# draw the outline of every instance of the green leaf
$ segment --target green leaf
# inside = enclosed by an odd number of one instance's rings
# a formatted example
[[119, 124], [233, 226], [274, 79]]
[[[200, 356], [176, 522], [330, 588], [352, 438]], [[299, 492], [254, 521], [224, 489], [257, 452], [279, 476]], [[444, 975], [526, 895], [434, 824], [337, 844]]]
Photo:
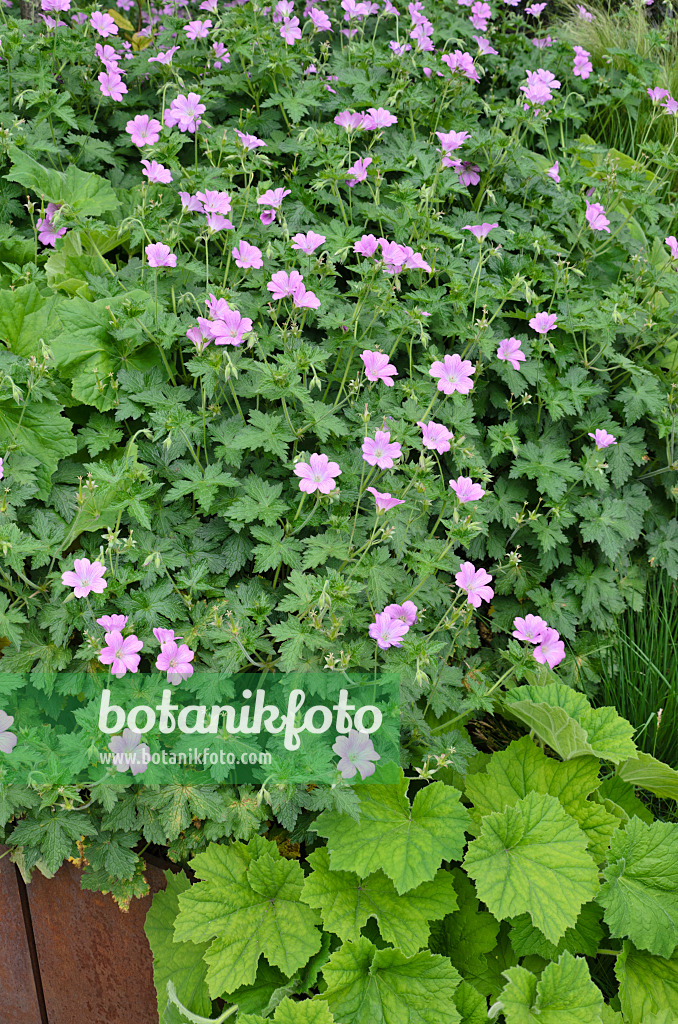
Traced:
[[461, 1016], [461, 1024], [486, 1024], [488, 1010], [486, 998], [482, 995], [466, 981], [462, 980], [455, 994], [455, 1004]]
[[0, 309], [0, 339], [6, 343], [9, 351], [27, 358], [41, 355], [40, 338], [49, 346], [51, 337], [59, 323], [58, 316], [55, 311], [60, 299], [55, 296], [48, 300], [41, 295], [35, 284], [31, 283], [11, 291], [3, 291]]
[[522, 445], [510, 469], [509, 478], [525, 476], [536, 481], [537, 490], [556, 502], [565, 492], [569, 483], [577, 481], [581, 476], [581, 469], [571, 461], [568, 447], [542, 438], [539, 442], [528, 442]]
[[157, 892], [145, 919], [145, 930], [153, 955], [154, 983], [157, 995], [159, 1015], [161, 1020], [167, 1003], [167, 982], [172, 979], [178, 999], [189, 1011], [207, 1016], [211, 1013], [212, 1005], [205, 981], [206, 967], [203, 958], [209, 943], [195, 944], [191, 942], [173, 942], [174, 923], [179, 909], [178, 896], [190, 889], [190, 882], [183, 872], [176, 874], [166, 872], [167, 885], [165, 890]]
[[640, 751], [617, 767], [617, 776], [624, 781], [648, 790], [661, 798], [678, 800], [678, 771], [649, 755]]
[[432, 951], [447, 956], [463, 977], [474, 984], [488, 972], [487, 956], [496, 948], [500, 924], [488, 911], [481, 911], [474, 887], [465, 873], [456, 867], [451, 872], [458, 898], [459, 907], [457, 911], [446, 916], [442, 923], [435, 922], [432, 927], [430, 947]]
[[591, 979], [586, 961], [565, 951], [556, 963], [549, 963], [539, 979], [529, 971], [519, 966], [511, 968], [504, 973], [509, 982], [501, 994], [500, 1000], [506, 1024], [602, 1024], [603, 999], [600, 991]]
[[448, 871], [439, 870], [433, 880], [425, 882], [403, 895], [398, 895], [392, 883], [380, 870], [362, 880], [354, 872], [331, 870], [328, 849], [320, 848], [309, 855], [308, 860], [314, 870], [306, 878], [301, 900], [321, 911], [324, 928], [335, 933], [345, 940], [357, 941], [364, 926], [370, 917], [375, 917], [383, 938], [401, 949], [407, 955], [411, 955], [427, 944], [430, 930], [429, 921], [442, 918], [458, 907], [452, 876]]
[[322, 995], [340, 1024], [459, 1024], [460, 1017], [454, 1002], [455, 991], [460, 981], [459, 974], [444, 957], [431, 954], [427, 949], [408, 958], [399, 950], [390, 948], [378, 949], [364, 937], [355, 942], [346, 942], [330, 958], [322, 972], [327, 988]]
[[72, 432], [72, 423], [62, 413], [62, 407], [54, 402], [44, 401], [37, 403], [29, 399], [25, 405], [17, 406], [13, 401], [0, 401], [0, 449], [5, 449], [15, 443], [21, 453], [33, 456], [40, 462], [35, 472], [38, 485], [37, 496], [44, 500], [49, 495], [52, 477], [61, 459], [75, 453], [78, 444]]
[[635, 946], [658, 956], [670, 957], [678, 943], [678, 824], [657, 821], [650, 825], [632, 817], [624, 830], [618, 829], [613, 836], [607, 866], [604, 872], [606, 881], [601, 887], [597, 900], [605, 909], [604, 918], [612, 936], [632, 939]]
[[461, 804], [459, 791], [441, 782], [432, 783], [417, 793], [411, 807], [406, 795], [409, 782], [402, 777], [397, 785], [372, 785], [360, 791], [360, 821], [348, 820], [337, 812], [324, 811], [313, 825], [318, 834], [328, 839], [332, 870], [356, 871], [363, 878], [380, 868], [394, 882], [397, 892], [401, 894], [434, 877], [442, 860], [460, 860], [465, 840], [464, 832], [469, 822], [469, 814]]
[[277, 1024], [333, 1024], [335, 1018], [330, 1012], [326, 1002], [308, 999], [300, 1001], [284, 998], [278, 1006], [272, 1018], [265, 1018], [258, 1015], [239, 1014], [237, 1018], [237, 1024], [269, 1024], [271, 1019]]
[[29, 188], [43, 199], [67, 206], [74, 214], [86, 217], [97, 217], [106, 212], [119, 210], [119, 202], [109, 181], [95, 174], [83, 172], [73, 164], [69, 165], [65, 173], [45, 168], [23, 151], [13, 146], [9, 150], [12, 167], [6, 178]]
[[615, 972], [619, 985], [619, 996], [623, 1015], [628, 1024], [648, 1024], [653, 1014], [671, 1024], [678, 1018], [678, 954], [674, 954], [671, 958], [661, 958], [636, 949], [630, 942], [624, 941], [622, 951], [615, 962]]
[[529, 913], [533, 923], [552, 943], [557, 943], [568, 928], [573, 927], [583, 904], [594, 897], [598, 888], [596, 865], [586, 850], [586, 837], [556, 798], [547, 794], [531, 793], [512, 807], [483, 817], [481, 836], [470, 843], [464, 862], [467, 873], [475, 880], [478, 896], [498, 919], [513, 917], [525, 912]]
[[586, 697], [560, 682], [539, 686], [530, 685], [518, 687], [506, 694], [504, 701], [506, 709], [531, 729], [565, 760], [589, 754], [617, 763], [635, 755], [636, 750], [632, 738], [633, 726], [619, 715], [615, 708], [607, 707], [592, 709]]
[[179, 897], [179, 911], [175, 928], [175, 940], [201, 943], [214, 938], [205, 956], [208, 965], [207, 982], [213, 998], [255, 981], [259, 959], [262, 955], [289, 976], [305, 964], [320, 947], [320, 933], [315, 927], [317, 915], [300, 898], [304, 878], [300, 865], [295, 861], [282, 859], [275, 843], [256, 837], [249, 844], [235, 843], [229, 847], [213, 844], [192, 860], [192, 866], [201, 881]]
[[568, 929], [557, 945], [548, 941], [532, 924], [528, 914], [523, 914], [513, 920], [510, 936], [514, 950], [519, 957], [536, 955], [546, 960], [556, 960], [561, 953], [567, 951], [573, 954], [582, 954], [588, 956], [595, 956], [603, 936], [603, 929], [600, 923], [603, 909], [594, 903], [587, 903], [582, 908], [580, 914], [574, 927]]

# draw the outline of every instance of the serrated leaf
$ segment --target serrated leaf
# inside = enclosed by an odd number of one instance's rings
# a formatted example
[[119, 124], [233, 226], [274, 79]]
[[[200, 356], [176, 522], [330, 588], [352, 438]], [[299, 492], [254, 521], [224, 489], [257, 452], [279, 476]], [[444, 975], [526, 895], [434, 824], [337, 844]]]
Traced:
[[320, 947], [320, 934], [316, 927], [316, 915], [300, 898], [303, 882], [303, 873], [298, 862], [282, 858], [275, 843], [256, 838], [248, 844], [236, 843], [228, 847], [214, 844], [193, 859], [192, 866], [201, 881], [179, 897], [179, 913], [176, 920], [175, 937], [178, 941], [204, 942], [213, 939], [205, 956], [208, 965], [207, 980], [210, 993], [213, 997], [234, 991], [238, 986], [252, 984], [255, 980], [259, 959], [262, 955], [289, 976], [305, 964]]
[[329, 854], [326, 848], [321, 848], [309, 855], [308, 860], [314, 870], [305, 879], [302, 900], [321, 912], [324, 928], [335, 933], [345, 940], [357, 941], [364, 926], [370, 917], [376, 918], [382, 937], [388, 942], [398, 947], [408, 956], [427, 945], [431, 920], [440, 919], [457, 908], [457, 903], [452, 876], [448, 871], [439, 870], [435, 877], [403, 895], [397, 893], [393, 884], [380, 870], [361, 880], [354, 872], [330, 870]]
[[600, 991], [591, 979], [586, 961], [565, 951], [556, 963], [548, 963], [539, 979], [529, 971], [519, 966], [511, 968], [504, 973], [509, 982], [501, 994], [500, 1000], [506, 1024], [602, 1024], [603, 997]]
[[556, 798], [547, 794], [530, 793], [513, 807], [483, 817], [481, 836], [470, 843], [464, 862], [467, 873], [475, 880], [478, 896], [498, 919], [513, 917], [525, 912], [529, 913], [533, 923], [552, 943], [557, 943], [568, 928], [573, 927], [583, 904], [594, 898], [598, 888], [598, 877], [595, 863], [586, 850], [586, 837]]
[[390, 948], [378, 949], [364, 937], [355, 942], [347, 942], [332, 954], [322, 973], [328, 988], [322, 994], [336, 1018], [344, 1024], [447, 1024], [459, 1024], [460, 1016], [454, 1002], [455, 991], [460, 981], [459, 974], [444, 957], [431, 954], [427, 949], [408, 958], [399, 950]]
[[153, 955], [153, 968], [159, 1015], [162, 1020], [167, 1002], [167, 982], [172, 980], [178, 997], [183, 1006], [194, 1013], [207, 1016], [211, 1013], [212, 1005], [205, 980], [206, 968], [203, 958], [209, 943], [174, 942], [174, 923], [179, 909], [178, 896], [190, 889], [190, 882], [183, 872], [176, 874], [166, 872], [167, 885], [164, 891], [157, 892], [147, 913], [144, 927]]
[[462, 980], [455, 994], [455, 1004], [461, 1016], [461, 1024], [487, 1024], [487, 999], [467, 982]]
[[582, 908], [576, 923], [572, 928], [568, 928], [564, 935], [557, 945], [548, 941], [537, 928], [532, 925], [529, 915], [524, 914], [513, 920], [510, 935], [513, 948], [519, 957], [536, 955], [546, 960], [556, 960], [561, 953], [567, 952], [589, 956], [595, 956], [603, 936], [603, 929], [600, 923], [603, 909], [595, 903], [587, 903]]
[[644, 949], [657, 956], [670, 957], [678, 943], [678, 824], [657, 821], [650, 825], [632, 817], [624, 830], [617, 830], [612, 839], [607, 866], [604, 871], [605, 880], [596, 899], [605, 909], [604, 918], [612, 936], [631, 939], [637, 948]]
[[623, 1015], [628, 1024], [648, 1024], [653, 1015], [672, 1024], [678, 1017], [678, 954], [674, 954], [671, 958], [661, 958], [636, 949], [631, 942], [624, 941], [622, 951], [615, 962], [615, 972], [619, 985], [619, 996]]
[[360, 821], [349, 820], [335, 812], [325, 811], [315, 820], [314, 829], [327, 840], [332, 870], [356, 871], [363, 878], [380, 868], [394, 882], [397, 892], [401, 894], [434, 877], [442, 860], [460, 860], [465, 840], [465, 829], [470, 820], [468, 813], [461, 804], [459, 791], [441, 782], [430, 784], [416, 794], [411, 807], [407, 798], [408, 781], [402, 777], [398, 785], [371, 785], [360, 792]]

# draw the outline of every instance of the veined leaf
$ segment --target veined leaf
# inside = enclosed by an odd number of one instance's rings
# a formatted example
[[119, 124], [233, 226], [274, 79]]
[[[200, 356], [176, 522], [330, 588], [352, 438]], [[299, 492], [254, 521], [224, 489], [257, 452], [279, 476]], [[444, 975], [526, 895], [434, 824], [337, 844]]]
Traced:
[[678, 1017], [678, 952], [668, 959], [655, 956], [636, 949], [631, 942], [624, 941], [622, 951], [615, 962], [615, 973], [620, 985], [619, 994], [623, 1015], [628, 1024], [648, 1024], [653, 1018], [673, 1024]]
[[557, 962], [548, 964], [539, 979], [523, 967], [512, 967], [504, 973], [509, 982], [502, 994], [500, 1000], [506, 1024], [602, 1024], [603, 999], [600, 991], [591, 979], [586, 961], [565, 951]]

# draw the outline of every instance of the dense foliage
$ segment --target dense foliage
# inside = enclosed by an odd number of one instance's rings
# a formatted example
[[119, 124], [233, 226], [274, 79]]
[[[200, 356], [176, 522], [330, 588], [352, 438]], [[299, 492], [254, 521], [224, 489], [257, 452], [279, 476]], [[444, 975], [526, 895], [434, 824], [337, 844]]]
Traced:
[[[589, 12], [568, 25], [569, 44], [536, 30], [542, 6], [360, 3], [277, 4], [119, 5], [121, 10], [70, 12], [68, 0], [42, 0], [47, 14], [34, 24], [4, 10], [0, 62], [0, 581], [0, 803], [3, 837], [23, 871], [53, 873], [67, 856], [84, 865], [83, 885], [112, 892], [123, 906], [146, 889], [143, 854], [149, 844], [195, 870], [198, 883], [175, 875], [148, 919], [165, 1019], [188, 1022], [237, 1002], [240, 1021], [410, 1024], [504, 1019], [507, 1024], [669, 1021], [678, 1010], [676, 824], [655, 820], [634, 787], [673, 806], [678, 775], [635, 746], [632, 727], [599, 700], [600, 659], [616, 617], [640, 612], [654, 570], [678, 577], [675, 355], [678, 290], [673, 181], [676, 103], [663, 65], [649, 56], [587, 51], [575, 39]], [[98, 708], [103, 688], [131, 700], [140, 674], [211, 704], [219, 694], [206, 679], [242, 672], [325, 673], [328, 693], [356, 673], [397, 673], [402, 696], [402, 785], [353, 788], [336, 774], [319, 786], [304, 783], [318, 766], [289, 761], [240, 788], [218, 767], [160, 788], [102, 766]], [[612, 94], [616, 110], [644, 116], [630, 156], [585, 133], [606, 125], [600, 108]]]

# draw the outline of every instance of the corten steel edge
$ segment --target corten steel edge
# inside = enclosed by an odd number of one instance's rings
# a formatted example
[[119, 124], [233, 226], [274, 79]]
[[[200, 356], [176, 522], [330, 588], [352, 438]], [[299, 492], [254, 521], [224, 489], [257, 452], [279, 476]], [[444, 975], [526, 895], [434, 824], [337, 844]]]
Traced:
[[162, 870], [149, 864], [145, 873], [151, 890], [147, 897], [133, 900], [127, 913], [121, 912], [109, 895], [81, 889], [79, 868], [66, 862], [51, 880], [36, 871], [30, 884], [25, 886], [8, 856], [0, 859], [0, 1024], [110, 1024], [159, 1024], [152, 970], [152, 956], [144, 931], [144, 922], [153, 894], [166, 885]]

